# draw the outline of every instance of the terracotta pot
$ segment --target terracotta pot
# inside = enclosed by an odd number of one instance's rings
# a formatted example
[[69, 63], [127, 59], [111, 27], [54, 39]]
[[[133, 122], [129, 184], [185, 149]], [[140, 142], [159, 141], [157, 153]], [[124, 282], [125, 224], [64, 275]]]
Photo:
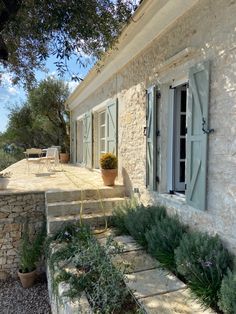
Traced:
[[68, 163], [69, 161], [69, 157], [70, 157], [68, 153], [60, 153], [60, 162], [63, 163]]
[[19, 271], [18, 270], [18, 275], [20, 279], [21, 283], [23, 287], [24, 288], [28, 288], [32, 287], [36, 278], [37, 274], [36, 275], [36, 270], [33, 271], [28, 273], [22, 273]]
[[109, 186], [114, 186], [115, 178], [116, 178], [118, 173], [117, 169], [101, 169], [102, 176], [104, 184], [104, 185]]
[[2, 190], [6, 189], [9, 182], [9, 179], [7, 178], [0, 178], [0, 190]]

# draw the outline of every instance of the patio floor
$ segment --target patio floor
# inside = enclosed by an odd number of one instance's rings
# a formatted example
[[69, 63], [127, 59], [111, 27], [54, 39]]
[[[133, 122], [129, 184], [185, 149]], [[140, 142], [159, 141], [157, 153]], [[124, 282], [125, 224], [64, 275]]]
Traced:
[[[46, 168], [42, 169], [42, 171], [38, 173], [39, 167], [37, 164], [31, 164], [28, 172], [26, 160], [22, 160], [7, 168], [1, 172], [6, 172], [10, 171], [12, 175], [10, 177], [8, 186], [6, 190], [0, 190], [0, 195], [7, 194], [18, 193], [48, 191], [63, 191], [83, 189], [91, 189], [106, 188], [110, 189], [112, 187], [105, 187], [102, 180], [101, 175], [99, 171], [91, 171], [85, 168], [80, 167], [72, 164], [60, 164], [54, 171], [48, 172]], [[116, 185], [122, 185], [117, 180]]]

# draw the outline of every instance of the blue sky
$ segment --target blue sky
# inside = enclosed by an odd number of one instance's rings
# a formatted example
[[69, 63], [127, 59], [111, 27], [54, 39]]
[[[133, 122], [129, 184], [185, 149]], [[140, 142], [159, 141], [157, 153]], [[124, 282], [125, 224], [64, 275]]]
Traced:
[[[0, 87], [0, 132], [4, 132], [6, 129], [8, 121], [8, 117], [9, 111], [7, 108], [12, 106], [16, 104], [20, 105], [26, 98], [26, 94], [23, 88], [19, 86], [15, 86], [11, 84], [11, 77], [10, 73], [5, 72], [2, 76], [2, 81]], [[36, 77], [38, 81], [39, 81], [50, 75], [57, 76], [56, 67], [54, 63], [56, 61], [55, 57], [50, 57], [46, 64], [47, 72], [42, 72], [36, 71]], [[76, 62], [75, 57], [68, 63], [70, 72], [75, 72], [79, 73], [80, 77], [84, 78], [91, 67], [92, 63], [85, 68], [79, 66]], [[68, 82], [71, 92], [78, 84], [78, 82], [72, 81], [69, 73], [67, 73], [63, 79]], [[89, 58], [86, 55], [85, 58]]]

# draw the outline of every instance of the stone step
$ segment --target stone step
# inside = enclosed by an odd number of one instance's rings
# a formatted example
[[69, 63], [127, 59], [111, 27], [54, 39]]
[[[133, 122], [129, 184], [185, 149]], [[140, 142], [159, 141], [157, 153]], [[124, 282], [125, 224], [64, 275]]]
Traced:
[[[176, 277], [168, 271], [161, 268], [159, 263], [145, 252], [135, 241], [131, 236], [115, 236], [113, 240], [123, 247], [123, 252], [117, 255], [111, 255], [111, 259], [114, 265], [126, 272], [125, 281], [126, 285], [136, 300], [141, 306], [146, 314], [154, 314], [158, 313], [165, 314], [216, 314], [213, 310], [209, 309], [204, 310], [197, 300], [192, 300], [190, 292], [186, 285]], [[110, 228], [107, 232], [96, 237], [101, 245], [105, 245], [108, 236], [114, 233]]]
[[46, 209], [48, 218], [49, 217], [55, 217], [69, 215], [79, 215], [82, 207], [83, 213], [84, 214], [92, 214], [96, 212], [103, 212], [103, 210], [108, 211], [112, 211], [112, 210], [115, 206], [120, 205], [125, 202], [125, 198], [122, 198], [116, 197], [114, 198], [107, 198], [100, 201], [98, 200], [91, 200], [77, 201], [63, 202], [51, 203], [47, 204], [47, 208]]
[[[53, 217], [47, 217], [47, 231], [48, 235], [52, 235], [65, 225], [72, 223], [80, 222], [80, 215], [65, 215], [67, 216]], [[83, 214], [82, 219], [83, 223], [88, 225], [92, 228], [96, 228], [98, 227], [105, 226], [105, 218], [103, 213], [99, 212], [95, 214]], [[106, 213], [106, 219], [109, 221], [112, 215], [111, 211], [107, 212]]]
[[117, 185], [113, 187], [105, 187], [97, 189], [74, 190], [72, 191], [50, 191], [46, 192], [46, 203], [52, 203], [61, 202], [68, 201], [66, 202], [74, 201], [78, 201], [82, 199], [85, 200], [90, 200], [92, 199], [97, 200], [107, 198], [120, 197], [124, 197], [125, 195], [125, 187], [122, 185]]

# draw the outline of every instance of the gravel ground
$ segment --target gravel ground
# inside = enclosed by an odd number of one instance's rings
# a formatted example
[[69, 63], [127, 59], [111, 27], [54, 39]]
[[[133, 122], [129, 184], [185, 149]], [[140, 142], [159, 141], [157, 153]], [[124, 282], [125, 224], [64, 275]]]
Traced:
[[50, 308], [48, 295], [47, 284], [44, 280], [39, 281], [31, 288], [27, 289], [23, 289], [19, 281], [11, 278], [4, 281], [0, 280], [0, 313], [3, 314], [50, 314], [51, 312]]

